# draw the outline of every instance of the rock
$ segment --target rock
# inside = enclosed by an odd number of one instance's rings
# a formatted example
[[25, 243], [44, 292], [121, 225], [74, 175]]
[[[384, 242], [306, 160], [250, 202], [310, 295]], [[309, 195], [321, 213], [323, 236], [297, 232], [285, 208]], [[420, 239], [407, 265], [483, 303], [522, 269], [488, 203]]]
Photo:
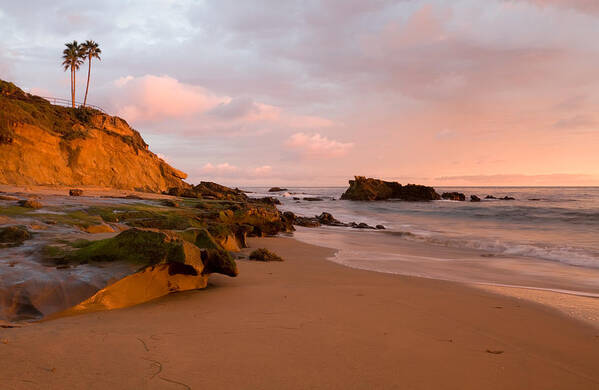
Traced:
[[172, 187], [184, 187], [189, 185], [182, 181], [187, 175], [169, 165], [149, 150], [140, 133], [130, 127], [125, 120], [88, 108], [74, 108], [54, 105], [42, 98], [25, 93], [10, 83], [0, 80], [0, 92], [10, 88], [21, 92], [8, 94], [0, 93], [0, 154], [3, 163], [0, 172], [0, 184], [21, 185], [44, 185], [69, 187], [80, 186], [106, 187], [151, 192], [160, 192]]
[[4, 317], [13, 322], [24, 321], [28, 321], [40, 319], [44, 315], [34, 306], [28, 293], [23, 287], [19, 288], [17, 287], [6, 306], [2, 308], [1, 305], [0, 317]]
[[481, 202], [481, 199], [476, 195], [471, 195], [470, 197], [470, 201], [473, 202]]
[[303, 200], [308, 201], [321, 201], [325, 200], [319, 197], [306, 197], [304, 198], [303, 199]]
[[91, 234], [108, 233], [112, 233], [115, 231], [114, 230], [110, 225], [106, 224], [102, 224], [94, 225], [90, 225], [82, 228], [82, 230], [86, 232]]
[[366, 201], [395, 199], [409, 201], [421, 201], [438, 200], [440, 197], [433, 188], [414, 184], [402, 185], [396, 182], [383, 181], [378, 179], [368, 178], [361, 176], [355, 176], [355, 180], [349, 180], [349, 187], [341, 197], [341, 199], [350, 200], [359, 200]]
[[82, 196], [83, 192], [83, 190], [79, 189], [70, 189], [69, 192], [69, 196]]
[[35, 209], [39, 209], [43, 207], [41, 203], [37, 200], [33, 199], [28, 199], [26, 200], [20, 200], [18, 203], [18, 205], [22, 207]]
[[10, 196], [2, 195], [0, 193], [0, 200], [10, 201], [14, 201], [19, 199], [18, 198]]
[[301, 199], [298, 197], [293, 197], [293, 200], [299, 201]]
[[311, 227], [317, 227], [321, 226], [321, 225], [317, 218], [303, 217], [301, 217], [297, 216], [294, 221], [294, 224], [298, 226], [313, 228]]
[[316, 217], [316, 218], [320, 224], [324, 225], [335, 226], [347, 226], [347, 225], [334, 218], [331, 214], [327, 212], [324, 212], [320, 214], [322, 215]]
[[248, 199], [247, 195], [242, 191], [238, 189], [234, 189], [211, 182], [199, 182], [201, 183], [193, 187], [193, 191], [198, 195], [196, 196], [205, 199], [233, 200], [240, 201], [247, 201]]
[[62, 265], [109, 262], [118, 261], [137, 265], [140, 270], [108, 286], [74, 308], [73, 311], [79, 311], [120, 308], [144, 302], [173, 292], [206, 288], [209, 273], [222, 273], [229, 276], [236, 276], [238, 272], [235, 262], [228, 253], [220, 249], [202, 249], [175, 234], [157, 231], [142, 230], [134, 228], [125, 231], [110, 239], [89, 242], [81, 248], [63, 255]]
[[285, 188], [275, 187], [273, 187], [269, 189], [268, 192], [280, 192], [287, 191], [287, 189]]
[[441, 195], [442, 199], [448, 200], [459, 201], [465, 201], [466, 199], [465, 195], [463, 193], [455, 192], [446, 192]]
[[189, 198], [197, 198], [198, 194], [191, 188], [171, 187], [171, 189], [170, 187], [166, 193], [167, 194], [173, 196]]
[[373, 227], [365, 223], [359, 223], [351, 222], [349, 225], [350, 227], [358, 229], [375, 229], [375, 227]]
[[379, 224], [378, 226], [377, 224], [375, 228], [381, 230], [387, 229], [385, 227], [385, 226]]
[[272, 261], [283, 261], [283, 259], [279, 256], [274, 253], [271, 252], [264, 248], [260, 248], [255, 250], [250, 253], [249, 258], [251, 260], [267, 262]]
[[0, 248], [5, 247], [17, 246], [21, 245], [25, 241], [31, 239], [32, 237], [31, 233], [27, 230], [21, 227], [15, 226], [9, 226], [7, 227], [0, 228]]
[[486, 199], [501, 200], [515, 200], [515, 198], [513, 197], [507, 196], [501, 197], [503, 198], [498, 198], [494, 196], [490, 195], [488, 195], [484, 198]]
[[281, 205], [281, 203], [279, 199], [272, 197], [262, 197], [264, 198], [259, 198], [258, 201], [269, 204], [274, 205]]
[[168, 207], [179, 208], [180, 206], [178, 202], [169, 199], [165, 199], [162, 201], [162, 205]]

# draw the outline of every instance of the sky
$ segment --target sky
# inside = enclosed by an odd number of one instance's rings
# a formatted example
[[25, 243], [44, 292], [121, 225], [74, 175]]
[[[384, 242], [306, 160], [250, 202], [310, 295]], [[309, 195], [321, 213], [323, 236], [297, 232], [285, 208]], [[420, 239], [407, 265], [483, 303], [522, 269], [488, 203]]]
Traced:
[[[26, 1], [0, 0], [0, 79], [12, 81], [32, 94], [69, 98], [69, 73], [62, 70], [60, 57], [66, 41], [95, 39], [102, 49], [101, 61], [93, 61], [88, 102], [128, 121], [150, 143], [150, 149], [172, 165], [188, 173], [190, 183], [208, 180], [235, 186], [301, 186], [344, 185], [354, 174], [437, 186], [517, 185], [599, 185], [599, 1], [593, 0], [317, 0], [205, 1], [183, 0]], [[83, 101], [87, 64], [77, 74], [77, 99]]]

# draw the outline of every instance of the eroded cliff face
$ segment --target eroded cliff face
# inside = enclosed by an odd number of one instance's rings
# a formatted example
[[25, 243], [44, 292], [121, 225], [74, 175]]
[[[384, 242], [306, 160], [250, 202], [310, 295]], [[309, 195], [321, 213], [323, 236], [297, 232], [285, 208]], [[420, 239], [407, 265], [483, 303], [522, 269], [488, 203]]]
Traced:
[[29, 185], [88, 186], [155, 192], [162, 192], [174, 187], [185, 188], [190, 187], [184, 181], [186, 174], [172, 167], [150, 151], [138, 132], [130, 127], [123, 119], [107, 115], [97, 110], [68, 108], [52, 105], [44, 99], [25, 93], [12, 84], [0, 80], [0, 184]]

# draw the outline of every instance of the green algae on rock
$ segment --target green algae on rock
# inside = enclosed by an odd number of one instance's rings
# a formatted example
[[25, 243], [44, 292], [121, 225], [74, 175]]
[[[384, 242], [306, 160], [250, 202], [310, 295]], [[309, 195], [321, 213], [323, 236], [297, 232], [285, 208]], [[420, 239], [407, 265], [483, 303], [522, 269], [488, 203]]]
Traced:
[[267, 262], [274, 261], [283, 261], [283, 258], [282, 258], [276, 254], [264, 248], [258, 248], [250, 253], [249, 258], [251, 260]]

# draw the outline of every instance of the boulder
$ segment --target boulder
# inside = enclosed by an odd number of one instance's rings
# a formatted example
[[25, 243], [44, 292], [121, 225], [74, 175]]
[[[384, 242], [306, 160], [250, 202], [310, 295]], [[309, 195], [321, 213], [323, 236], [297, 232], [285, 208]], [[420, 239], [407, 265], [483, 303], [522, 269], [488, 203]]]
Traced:
[[446, 192], [441, 195], [442, 199], [448, 200], [459, 201], [465, 201], [466, 199], [465, 195], [463, 193], [455, 192]]
[[198, 195], [196, 197], [207, 199], [230, 200], [243, 201], [247, 201], [248, 199], [247, 195], [242, 191], [238, 189], [234, 189], [211, 182], [203, 182], [193, 187], [193, 191]]
[[295, 216], [294, 224], [298, 226], [313, 228], [311, 227], [317, 227], [321, 226], [321, 225], [317, 218], [303, 217], [301, 217], [297, 216], [296, 218]]
[[427, 201], [440, 199], [439, 195], [432, 187], [410, 184], [406, 185], [402, 185], [396, 182], [383, 181], [378, 179], [368, 178], [361, 176], [355, 176], [355, 179], [349, 181], [349, 187], [341, 197], [341, 199], [348, 200], [353, 200], [366, 201], [395, 199], [409, 201]]
[[280, 192], [287, 191], [287, 189], [285, 188], [277, 187], [273, 187], [269, 189], [268, 192]]
[[140, 266], [140, 270], [102, 289], [88, 299], [73, 308], [73, 311], [80, 311], [121, 308], [148, 301], [173, 292], [204, 288], [207, 286], [207, 281], [209, 273], [222, 273], [229, 276], [236, 276], [238, 272], [235, 262], [227, 252], [219, 249], [202, 249], [174, 234], [168, 234], [164, 232], [143, 230], [133, 228], [125, 231], [112, 238], [88, 243], [81, 248], [64, 255], [65, 264], [113, 262], [118, 261]]
[[324, 212], [320, 215], [315, 218], [323, 225], [336, 226], [345, 226], [347, 225], [334, 218], [331, 214], [327, 212]]
[[1, 195], [0, 193], [0, 200], [10, 201], [14, 201], [19, 199], [18, 198], [10, 196], [5, 195]]
[[380, 230], [384, 230], [386, 229], [384, 225], [379, 225], [381, 224], [377, 225], [376, 224], [375, 228]]
[[70, 189], [69, 192], [69, 196], [82, 196], [83, 192], [83, 190], [79, 189]]
[[497, 199], [496, 197], [491, 195], [488, 195], [484, 198], [487, 199]]
[[260, 248], [255, 250], [250, 253], [249, 258], [251, 260], [267, 262], [274, 261], [283, 261], [283, 259], [275, 253], [271, 252], [264, 248]]
[[471, 195], [470, 197], [470, 201], [473, 202], [481, 202], [481, 199], [476, 195]]

